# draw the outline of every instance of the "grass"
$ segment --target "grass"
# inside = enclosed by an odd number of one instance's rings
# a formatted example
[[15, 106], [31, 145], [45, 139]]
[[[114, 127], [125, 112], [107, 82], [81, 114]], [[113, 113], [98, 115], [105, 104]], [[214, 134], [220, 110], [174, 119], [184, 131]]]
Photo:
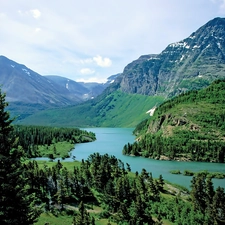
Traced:
[[100, 96], [95, 99], [76, 106], [69, 107], [57, 109], [46, 110], [39, 112], [20, 121], [20, 124], [39, 125], [57, 126], [70, 127], [94, 127], [98, 126], [105, 127], [134, 127], [141, 121], [150, 117], [146, 112], [153, 107], [164, 101], [164, 98], [159, 96], [147, 96], [136, 94], [129, 94], [117, 91], [105, 96]]
[[[81, 162], [80, 161], [66, 162], [61, 161], [62, 165], [68, 169], [68, 171], [73, 171], [74, 166], [75, 167], [79, 167], [81, 164]], [[51, 161], [37, 160], [37, 161], [39, 168], [44, 168], [46, 166], [51, 168], [55, 165], [56, 165], [57, 162]]]
[[[42, 213], [39, 218], [35, 225], [43, 225], [47, 223], [50, 225], [65, 225], [72, 224], [73, 218], [73, 216], [66, 215], [62, 214], [56, 215], [58, 216], [51, 214], [53, 213]], [[107, 225], [109, 220], [107, 219], [99, 219], [98, 214], [100, 213], [96, 213], [90, 212], [90, 215], [94, 217], [95, 219], [95, 224], [98, 225]], [[110, 221], [110, 222], [112, 225], [116, 225], [116, 223]]]
[[38, 146], [38, 150], [39, 154], [43, 157], [49, 157], [52, 153], [53, 158], [57, 158], [58, 157], [62, 158], [66, 158], [70, 155], [67, 154], [74, 148], [74, 144], [73, 144], [69, 142], [63, 141], [65, 142], [59, 142], [49, 145], [51, 146], [46, 145]]
[[72, 224], [73, 217], [71, 216], [63, 216], [61, 215], [56, 217], [56, 216], [51, 213], [42, 213], [38, 220], [35, 224], [36, 225], [43, 225], [48, 223], [50, 225], [65, 225]]

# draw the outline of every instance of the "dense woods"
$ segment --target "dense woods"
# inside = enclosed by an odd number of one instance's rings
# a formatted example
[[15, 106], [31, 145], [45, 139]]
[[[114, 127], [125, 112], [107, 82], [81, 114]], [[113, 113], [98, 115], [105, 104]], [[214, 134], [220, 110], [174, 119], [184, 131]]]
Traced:
[[[32, 157], [43, 156], [52, 146], [52, 151], [47, 156], [53, 158], [57, 156], [57, 144], [63, 142], [70, 143], [73, 149], [74, 143], [81, 143], [93, 141], [96, 139], [94, 132], [89, 132], [76, 128], [58, 128], [54, 127], [32, 126], [24, 126], [14, 125], [13, 134], [14, 136], [18, 137], [17, 146], [21, 146], [25, 152], [27, 157], [31, 158]], [[65, 157], [70, 156], [66, 153]], [[69, 148], [67, 152], [69, 152]]]
[[172, 137], [164, 137], [160, 135], [147, 134], [139, 141], [132, 144], [126, 144], [123, 149], [123, 154], [128, 155], [140, 156], [154, 158], [159, 160], [161, 155], [165, 156], [169, 159], [179, 159], [185, 158], [185, 160], [198, 161], [217, 162], [224, 163], [225, 151], [225, 143], [222, 141], [216, 141], [208, 139], [206, 140], [201, 140], [197, 134], [196, 135], [192, 132], [180, 132], [179, 135]]
[[150, 157], [158, 159], [162, 156], [166, 156], [170, 159], [178, 159], [185, 158], [186, 160], [201, 161], [210, 161], [223, 163], [225, 159], [225, 144], [224, 140], [225, 132], [225, 102], [224, 98], [225, 92], [225, 80], [219, 80], [212, 83], [208, 88], [197, 91], [190, 91], [165, 102], [157, 108], [153, 117], [140, 123], [136, 128], [134, 132], [139, 136], [138, 141], [133, 144], [124, 145], [123, 154]]
[[[176, 224], [221, 224], [225, 219], [225, 209], [224, 205], [225, 197], [224, 188], [218, 187], [215, 191], [210, 177], [207, 177], [203, 174], [196, 174], [192, 179], [190, 193], [187, 189], [178, 193], [167, 194], [172, 190], [168, 189], [162, 175], [157, 179], [153, 179], [152, 174], [144, 169], [140, 173], [131, 174], [129, 164], [124, 165], [124, 163], [113, 156], [106, 155], [95, 153], [89, 156], [87, 160], [83, 160], [79, 166], [69, 170], [59, 161], [52, 167], [46, 165], [42, 168], [39, 167], [36, 161], [30, 161], [24, 165], [25, 171], [25, 177], [28, 178], [29, 192], [35, 194], [37, 198], [36, 203], [42, 206], [42, 210], [51, 212], [56, 215], [65, 212], [73, 217], [74, 224], [95, 224], [96, 218], [107, 218], [108, 220], [117, 224], [147, 224], [162, 224], [162, 219], [166, 219]], [[94, 204], [100, 206], [102, 210], [95, 218], [88, 213], [87, 206], [91, 208]], [[78, 207], [78, 211], [69, 210], [69, 205]]]

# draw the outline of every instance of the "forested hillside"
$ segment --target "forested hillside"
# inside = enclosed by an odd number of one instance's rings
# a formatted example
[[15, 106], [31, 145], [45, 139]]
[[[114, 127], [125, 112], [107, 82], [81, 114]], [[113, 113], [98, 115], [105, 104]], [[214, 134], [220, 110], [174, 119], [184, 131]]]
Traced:
[[219, 80], [214, 82], [208, 88], [197, 91], [192, 91], [182, 94], [175, 98], [165, 102], [158, 107], [155, 112], [153, 117], [140, 123], [136, 128], [134, 132], [139, 136], [137, 142], [133, 144], [129, 144], [124, 147], [123, 153], [129, 155], [137, 155], [159, 159], [161, 158], [172, 159], [201, 161], [224, 162], [225, 152], [225, 129], [225, 80]]

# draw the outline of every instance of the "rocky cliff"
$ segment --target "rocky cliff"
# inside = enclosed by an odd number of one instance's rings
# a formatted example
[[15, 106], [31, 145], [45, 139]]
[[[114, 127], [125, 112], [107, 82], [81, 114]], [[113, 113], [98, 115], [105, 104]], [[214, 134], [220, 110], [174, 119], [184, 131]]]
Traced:
[[188, 38], [178, 42], [170, 44], [159, 55], [145, 55], [134, 61], [125, 67], [123, 73], [116, 81], [114, 85], [115, 90], [116, 88], [128, 93], [136, 93], [146, 95], [162, 95], [166, 97], [170, 97], [178, 94], [184, 91], [203, 88], [210, 84], [213, 80], [225, 77], [225, 18], [215, 18], [207, 23], [189, 36]]

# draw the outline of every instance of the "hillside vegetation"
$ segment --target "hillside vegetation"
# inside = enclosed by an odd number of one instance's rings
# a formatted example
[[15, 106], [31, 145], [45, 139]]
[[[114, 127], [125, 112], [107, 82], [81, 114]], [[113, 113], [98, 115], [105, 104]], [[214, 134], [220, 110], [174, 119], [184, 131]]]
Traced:
[[92, 132], [88, 132], [84, 130], [81, 130], [77, 128], [61, 128], [41, 126], [25, 126], [15, 125], [13, 131], [13, 135], [19, 139], [16, 143], [17, 148], [21, 147], [28, 158], [37, 157], [48, 157], [51, 159], [58, 157], [66, 158], [69, 157], [69, 153], [74, 147], [75, 143], [81, 143], [90, 142], [96, 140], [95, 134]]
[[22, 121], [16, 121], [21, 124], [46, 125], [53, 126], [76, 127], [91, 127], [95, 126], [108, 127], [134, 127], [141, 121], [150, 116], [146, 112], [154, 106], [164, 101], [162, 97], [145, 96], [137, 94], [128, 94], [118, 91], [111, 93], [102, 95], [97, 98], [76, 106], [58, 109], [55, 109], [43, 111], [32, 116], [28, 117]]
[[225, 93], [225, 80], [220, 80], [213, 82], [208, 88], [197, 91], [191, 91], [165, 102], [156, 109], [154, 116], [138, 125], [134, 131], [140, 140], [132, 145], [129, 144], [124, 146], [123, 153], [125, 154], [140, 155], [146, 157], [170, 159], [178, 159], [200, 161], [207, 161], [224, 162], [225, 150], [225, 101], [224, 97]]

